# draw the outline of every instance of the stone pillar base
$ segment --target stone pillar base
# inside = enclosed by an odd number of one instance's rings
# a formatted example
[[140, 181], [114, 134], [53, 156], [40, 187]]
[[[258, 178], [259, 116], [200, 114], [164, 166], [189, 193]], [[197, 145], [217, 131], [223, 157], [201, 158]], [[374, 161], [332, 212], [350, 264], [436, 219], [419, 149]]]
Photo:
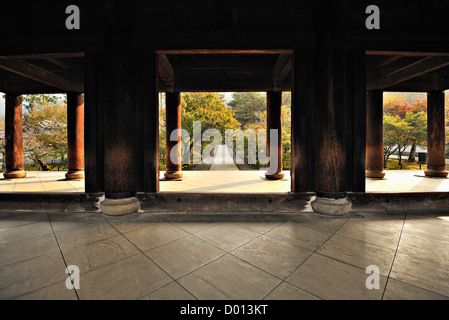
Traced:
[[265, 173], [265, 177], [270, 180], [279, 180], [284, 178], [285, 174], [281, 171], [277, 172], [275, 174], [271, 174]]
[[111, 199], [105, 198], [105, 200], [100, 204], [100, 208], [103, 213], [107, 215], [118, 216], [131, 214], [137, 212], [140, 208], [140, 202], [134, 196], [129, 198], [117, 199]]
[[164, 173], [164, 177], [167, 179], [178, 179], [183, 177], [183, 172], [180, 170], [176, 171], [167, 171]]
[[317, 196], [315, 200], [310, 203], [314, 211], [321, 214], [337, 216], [343, 215], [349, 213], [351, 209], [351, 203], [346, 196], [342, 198], [328, 198]]
[[435, 177], [447, 177], [448, 175], [448, 171], [446, 171], [444, 167], [433, 168], [429, 168], [429, 166], [424, 172], [426, 176]]
[[10, 179], [23, 178], [26, 176], [26, 172], [23, 170], [13, 170], [11, 171], [7, 171], [3, 174], [6, 179]]
[[65, 175], [66, 179], [70, 180], [79, 179], [84, 179], [85, 173], [84, 175], [84, 170], [69, 170]]
[[369, 178], [375, 178], [380, 179], [384, 178], [385, 174], [386, 173], [382, 171], [384, 170], [379, 170], [373, 169], [375, 170], [367, 169], [365, 171], [365, 176]]

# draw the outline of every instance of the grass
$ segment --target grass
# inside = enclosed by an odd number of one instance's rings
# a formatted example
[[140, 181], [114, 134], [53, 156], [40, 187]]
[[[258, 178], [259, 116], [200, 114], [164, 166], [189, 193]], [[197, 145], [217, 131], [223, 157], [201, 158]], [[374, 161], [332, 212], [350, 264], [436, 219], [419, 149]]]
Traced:
[[399, 165], [399, 160], [395, 159], [390, 159], [387, 161], [386, 170], [413, 170], [426, 169], [427, 165], [422, 163], [420, 168], [420, 164], [416, 162], [407, 162], [407, 158], [403, 159], [402, 160], [402, 169], [400, 163]]

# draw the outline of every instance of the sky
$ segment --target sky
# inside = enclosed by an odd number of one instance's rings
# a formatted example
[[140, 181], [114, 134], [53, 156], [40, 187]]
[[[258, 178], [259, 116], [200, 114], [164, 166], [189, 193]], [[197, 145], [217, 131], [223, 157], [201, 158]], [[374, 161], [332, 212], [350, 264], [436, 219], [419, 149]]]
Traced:
[[3, 97], [4, 94], [1, 91], [0, 93], [0, 118], [3, 118], [4, 120], [5, 101]]

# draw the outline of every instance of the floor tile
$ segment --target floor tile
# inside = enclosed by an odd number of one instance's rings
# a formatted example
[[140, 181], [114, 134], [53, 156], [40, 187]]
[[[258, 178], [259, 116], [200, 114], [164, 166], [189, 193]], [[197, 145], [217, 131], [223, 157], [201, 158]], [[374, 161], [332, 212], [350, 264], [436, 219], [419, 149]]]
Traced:
[[289, 244], [273, 238], [262, 236], [236, 249], [232, 254], [253, 265], [254, 265], [267, 272], [281, 278], [285, 278], [299, 266], [312, 252], [294, 245]]
[[161, 246], [146, 252], [147, 255], [158, 265], [175, 279], [176, 279], [198, 268], [225, 254], [225, 252], [193, 236], [189, 236], [172, 242], [168, 244]]
[[437, 239], [445, 241], [449, 241], [449, 218], [443, 219], [444, 215], [420, 216], [412, 215], [406, 219], [404, 227], [404, 233], [409, 233], [429, 238]]
[[401, 232], [401, 229], [397, 228], [391, 228], [384, 225], [373, 222], [365, 222], [367, 221], [356, 219], [358, 220], [352, 220], [348, 222], [340, 229], [336, 233], [336, 235], [339, 235], [369, 243], [381, 246], [387, 248], [394, 249], [397, 247]]
[[65, 286], [65, 281], [62, 281], [31, 292], [25, 294], [13, 299], [18, 300], [77, 300], [78, 298], [74, 289], [67, 289], [66, 284]]
[[277, 287], [267, 296], [266, 296], [264, 300], [320, 300], [319, 298], [309, 293], [290, 284], [285, 282], [283, 282]]
[[220, 299], [225, 300], [242, 300], [251, 299], [258, 300], [264, 297], [281, 282], [281, 280], [237, 258], [230, 255], [226, 255], [187, 275], [178, 280], [179, 283], [196, 297], [201, 300], [203, 299], [214, 300]]
[[125, 237], [135, 245], [142, 251], [147, 251], [149, 250], [189, 235], [188, 233], [168, 223], [158, 223], [148, 227], [134, 231], [124, 233]]
[[142, 298], [140, 300], [197, 300], [190, 293], [177, 283], [178, 282], [173, 281], [167, 285]]
[[52, 234], [53, 231], [49, 222], [47, 221], [37, 222], [28, 224], [24, 224], [8, 228], [0, 228], [0, 244], [4, 244], [12, 242], [31, 238], [36, 237], [47, 234]]
[[428, 290], [408, 284], [407, 283], [390, 278], [387, 284], [383, 299], [386, 300], [449, 300], [449, 296], [444, 296]]
[[390, 277], [449, 297], [449, 271], [448, 266], [449, 246], [449, 242], [422, 237], [405, 233], [401, 236], [401, 240], [391, 273]]
[[379, 269], [380, 274], [388, 276], [395, 254], [395, 248], [387, 248], [362, 241], [336, 235], [334, 235], [315, 252], [328, 257], [365, 269], [371, 265], [376, 265]]
[[367, 289], [366, 284], [366, 280], [370, 275], [365, 273], [365, 269], [352, 266], [318, 254], [314, 254], [286, 279], [286, 281], [322, 299], [331, 300], [350, 300], [381, 299], [382, 294], [386, 281], [386, 277], [379, 275], [379, 281], [380, 289]]
[[128, 300], [139, 299], [170, 282], [172, 279], [144, 255], [140, 254], [95, 270], [80, 275], [80, 289], [76, 289], [81, 300]]
[[13, 212], [0, 212], [0, 228], [7, 228], [12, 227], [39, 222], [48, 222], [48, 218], [45, 213], [37, 212], [19, 212], [15, 211]]
[[139, 250], [121, 235], [116, 235], [116, 236], [74, 247], [63, 250], [64, 257], [68, 265], [75, 265], [79, 267], [80, 273], [84, 273], [106, 265], [129, 257], [140, 253]]
[[56, 252], [54, 253], [40, 256], [4, 266], [0, 268], [0, 299], [10, 299], [34, 290], [65, 280], [67, 276], [65, 264], [64, 263], [60, 252]]
[[12, 242], [3, 244], [0, 244], [0, 266], [6, 265], [18, 262], [43, 255], [44, 255], [60, 251], [53, 233], [49, 233], [43, 235], [27, 239]]
[[145, 228], [160, 222], [161, 219], [154, 215], [150, 213], [136, 213], [129, 216], [120, 217], [122, 216], [115, 217], [111, 217], [107, 218], [108, 222], [121, 233], [125, 233], [139, 229]]
[[[67, 221], [61, 222], [65, 224], [64, 227], [60, 226], [60, 227], [55, 226], [54, 229], [56, 235], [61, 249], [66, 249], [87, 244], [95, 241], [104, 240], [119, 234], [117, 230], [116, 230], [104, 220], [96, 219], [92, 219], [85, 221], [67, 224]], [[59, 225], [53, 222], [52, 225]]]
[[230, 251], [255, 238], [261, 235], [254, 231], [242, 227], [232, 223], [223, 223], [207, 229], [196, 234], [200, 238], [226, 251]]
[[312, 251], [316, 250], [320, 246], [331, 236], [331, 232], [317, 231], [309, 228], [303, 227], [301, 223], [291, 222], [287, 222], [276, 228], [266, 233], [266, 235], [274, 238], [306, 249]]

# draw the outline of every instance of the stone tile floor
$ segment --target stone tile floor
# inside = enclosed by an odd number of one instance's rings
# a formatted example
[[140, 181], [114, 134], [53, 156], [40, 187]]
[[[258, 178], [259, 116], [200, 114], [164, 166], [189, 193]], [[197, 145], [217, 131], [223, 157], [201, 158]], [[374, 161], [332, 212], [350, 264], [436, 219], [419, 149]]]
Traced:
[[[5, 212], [0, 212], [0, 299], [169, 299], [229, 300], [252, 299], [256, 300], [323, 299], [449, 299], [449, 213], [432, 211], [410, 212], [354, 212], [342, 217], [328, 217], [309, 212], [295, 214], [217, 213], [179, 213], [175, 214], [142, 212], [122, 217], [112, 217], [97, 213], [31, 212]], [[80, 270], [80, 289], [66, 289], [66, 268], [75, 264]], [[379, 270], [379, 289], [366, 289], [366, 267], [376, 265]]]

